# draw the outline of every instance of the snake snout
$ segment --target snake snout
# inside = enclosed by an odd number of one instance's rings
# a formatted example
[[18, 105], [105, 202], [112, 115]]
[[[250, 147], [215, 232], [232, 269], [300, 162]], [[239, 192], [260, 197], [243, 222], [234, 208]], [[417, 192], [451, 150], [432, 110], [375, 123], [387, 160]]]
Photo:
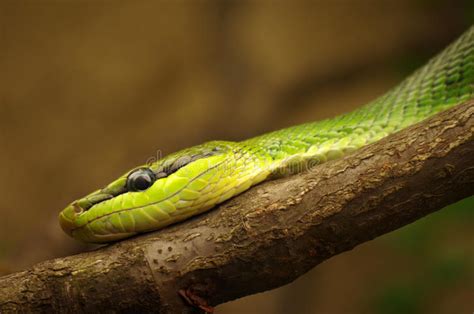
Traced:
[[76, 226], [74, 222], [77, 215], [77, 208], [76, 210], [77, 205], [73, 204], [71, 204], [62, 211], [59, 215], [59, 221], [60, 225], [64, 232], [71, 236], [72, 235], [72, 231], [76, 228]]

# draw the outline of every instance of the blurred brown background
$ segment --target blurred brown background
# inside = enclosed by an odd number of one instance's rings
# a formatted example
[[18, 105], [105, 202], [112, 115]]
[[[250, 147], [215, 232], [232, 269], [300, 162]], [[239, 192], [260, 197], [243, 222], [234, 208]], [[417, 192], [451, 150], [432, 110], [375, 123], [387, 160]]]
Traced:
[[[101, 186], [133, 166], [143, 163], [159, 150], [165, 153], [213, 139], [239, 140], [274, 129], [331, 116], [354, 108], [381, 94], [463, 32], [474, 20], [474, 4], [469, 1], [431, 0], [356, 1], [15, 1], [3, 0], [0, 4], [0, 159], [2, 177], [0, 184], [0, 274], [6, 274], [45, 259], [63, 256], [86, 249], [61, 232], [55, 216], [68, 202]], [[218, 307], [217, 313], [469, 313], [474, 310], [473, 198], [471, 198], [398, 231], [331, 259], [290, 285], [273, 291], [246, 298]]]

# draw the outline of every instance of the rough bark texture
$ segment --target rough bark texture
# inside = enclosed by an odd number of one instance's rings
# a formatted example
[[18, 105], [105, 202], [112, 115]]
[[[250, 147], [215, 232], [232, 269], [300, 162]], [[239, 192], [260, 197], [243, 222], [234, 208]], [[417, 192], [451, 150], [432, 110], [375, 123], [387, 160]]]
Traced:
[[29, 269], [0, 278], [0, 312], [129, 312], [133, 311], [171, 313], [199, 312], [230, 300], [283, 285], [292, 281], [326, 259], [414, 221], [449, 204], [474, 194], [474, 101], [469, 101], [354, 153], [342, 159], [326, 163], [302, 174], [262, 184], [222, 205], [216, 210], [169, 228], [108, 246], [95, 251], [44, 262]]

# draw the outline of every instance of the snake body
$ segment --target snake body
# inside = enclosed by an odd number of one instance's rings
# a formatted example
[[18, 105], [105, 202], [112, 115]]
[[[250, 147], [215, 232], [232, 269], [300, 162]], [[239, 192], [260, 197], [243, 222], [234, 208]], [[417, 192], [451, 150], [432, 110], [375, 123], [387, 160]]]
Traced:
[[180, 151], [165, 157], [155, 162], [132, 169], [105, 187], [71, 203], [59, 215], [60, 224], [65, 232], [76, 239], [86, 242], [102, 243], [119, 240], [140, 233], [158, 229], [203, 212], [265, 180], [278, 175], [299, 172], [313, 165], [337, 158], [422, 120], [436, 113], [466, 101], [474, 97], [474, 26], [471, 26], [463, 35], [425, 65], [384, 95], [355, 111], [334, 118], [287, 128], [240, 142], [214, 141]]

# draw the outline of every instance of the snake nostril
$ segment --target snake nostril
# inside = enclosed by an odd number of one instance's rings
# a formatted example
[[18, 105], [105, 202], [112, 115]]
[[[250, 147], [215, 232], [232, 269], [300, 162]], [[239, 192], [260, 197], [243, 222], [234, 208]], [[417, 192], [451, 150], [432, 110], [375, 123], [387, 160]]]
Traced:
[[77, 214], [81, 214], [84, 210], [79, 204], [75, 203], [73, 203], [72, 206], [74, 210], [75, 213]]

